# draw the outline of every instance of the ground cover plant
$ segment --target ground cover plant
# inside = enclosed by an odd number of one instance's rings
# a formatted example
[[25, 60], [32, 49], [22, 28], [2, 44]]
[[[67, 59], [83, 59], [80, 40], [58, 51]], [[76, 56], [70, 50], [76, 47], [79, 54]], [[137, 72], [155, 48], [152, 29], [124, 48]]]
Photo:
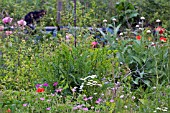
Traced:
[[[15, 113], [65, 113], [69, 112], [74, 113], [84, 112], [93, 113], [97, 112], [104, 113], [151, 113], [155, 112], [159, 113], [166, 112], [168, 113], [170, 108], [170, 71], [169, 67], [170, 63], [170, 40], [170, 32], [167, 25], [168, 21], [163, 17], [155, 19], [150, 22], [149, 19], [144, 17], [145, 12], [141, 13], [137, 8], [138, 2], [133, 3], [128, 1], [123, 0], [116, 4], [116, 0], [94, 1], [77, 1], [77, 26], [93, 26], [92, 31], [87, 28], [74, 29], [73, 24], [73, 19], [74, 15], [72, 15], [74, 5], [72, 1], [63, 1], [63, 6], [71, 10], [63, 10], [62, 15], [66, 15], [61, 20], [62, 25], [69, 25], [69, 29], [57, 31], [56, 36], [45, 31], [44, 27], [52, 25], [56, 27], [55, 13], [57, 12], [55, 8], [56, 1], [52, 0], [45, 2], [38, 0], [34, 2], [22, 0], [15, 0], [17, 1], [2, 2], [0, 26], [0, 112], [4, 113], [8, 112]], [[36, 27], [36, 32], [31, 30], [23, 19], [23, 15], [32, 9], [47, 9], [47, 14]], [[113, 6], [106, 7], [106, 3], [113, 3]], [[30, 8], [24, 9], [19, 5], [24, 5]], [[103, 11], [97, 10], [104, 7]], [[115, 9], [115, 11], [109, 12], [111, 9]], [[93, 7], [88, 9], [84, 6]], [[98, 29], [99, 26], [105, 30]], [[143, 7], [148, 6], [145, 3]], [[21, 11], [16, 10], [17, 8]]]

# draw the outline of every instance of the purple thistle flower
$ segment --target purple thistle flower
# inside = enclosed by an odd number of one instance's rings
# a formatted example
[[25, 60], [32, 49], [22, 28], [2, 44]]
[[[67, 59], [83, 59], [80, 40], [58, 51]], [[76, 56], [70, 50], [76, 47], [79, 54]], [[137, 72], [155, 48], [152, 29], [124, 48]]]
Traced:
[[47, 109], [46, 107], [46, 110], [50, 110], [51, 108], [52, 107], [48, 107]]
[[48, 83], [44, 83], [43, 86], [48, 87]]
[[87, 111], [88, 111], [88, 108], [82, 108], [82, 110]]
[[53, 86], [57, 86], [58, 84], [58, 82], [54, 82], [53, 85]]

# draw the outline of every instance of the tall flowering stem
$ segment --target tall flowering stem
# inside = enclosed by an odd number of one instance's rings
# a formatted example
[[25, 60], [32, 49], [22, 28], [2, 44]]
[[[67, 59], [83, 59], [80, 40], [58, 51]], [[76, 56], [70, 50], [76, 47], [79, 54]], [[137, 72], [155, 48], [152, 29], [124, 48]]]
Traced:
[[74, 0], [74, 25], [75, 29], [74, 42], [76, 48], [76, 0]]

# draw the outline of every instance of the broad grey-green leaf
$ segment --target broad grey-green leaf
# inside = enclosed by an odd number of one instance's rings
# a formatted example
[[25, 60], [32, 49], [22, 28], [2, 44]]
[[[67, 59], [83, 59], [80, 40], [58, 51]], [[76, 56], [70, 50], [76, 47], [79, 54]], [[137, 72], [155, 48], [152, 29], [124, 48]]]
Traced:
[[148, 80], [143, 80], [143, 81], [146, 85], [150, 87], [150, 81]]
[[134, 80], [136, 81], [133, 81], [134, 83], [138, 85], [140, 77], [138, 77]]

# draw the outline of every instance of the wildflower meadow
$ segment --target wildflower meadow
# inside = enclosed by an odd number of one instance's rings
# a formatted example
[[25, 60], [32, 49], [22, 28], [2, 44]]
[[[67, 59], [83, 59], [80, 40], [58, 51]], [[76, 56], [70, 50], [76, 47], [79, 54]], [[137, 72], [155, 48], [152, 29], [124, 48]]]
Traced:
[[[0, 0], [0, 113], [165, 113], [170, 113], [170, 15], [170, 1], [168, 0], [86, 0], [20, 0]], [[26, 21], [26, 14], [30, 15]]]

